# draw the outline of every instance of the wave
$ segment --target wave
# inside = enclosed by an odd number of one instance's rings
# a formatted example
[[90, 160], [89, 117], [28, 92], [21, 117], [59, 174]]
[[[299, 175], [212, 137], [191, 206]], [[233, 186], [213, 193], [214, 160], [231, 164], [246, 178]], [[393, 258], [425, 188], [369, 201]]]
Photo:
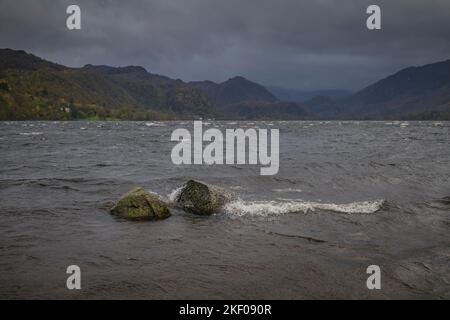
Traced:
[[271, 191], [283, 193], [284, 192], [294, 192], [301, 193], [302, 191], [301, 189], [287, 188], [283, 189], [274, 189]]
[[146, 121], [145, 126], [150, 127], [154, 126], [161, 127], [165, 127], [166, 125], [167, 124], [156, 122], [147, 122]]
[[[246, 201], [239, 199], [228, 203], [223, 207], [222, 212], [236, 216], [259, 216], [263, 217], [286, 214], [293, 213], [305, 213], [318, 210], [323, 211], [330, 211], [338, 213], [353, 214], [371, 214], [377, 212], [385, 205], [385, 200], [381, 199], [370, 201], [361, 201], [342, 204], [328, 203], [324, 203], [309, 201], [305, 201], [290, 199], [282, 199], [262, 201]], [[183, 185], [171, 191], [166, 197], [160, 197], [173, 204], [183, 187]], [[283, 192], [301, 192], [301, 189], [279, 189]]]
[[226, 213], [238, 216], [259, 216], [263, 217], [293, 213], [305, 213], [318, 210], [349, 214], [371, 214], [380, 210], [385, 201], [381, 200], [354, 202], [345, 204], [323, 203], [303, 201], [290, 201], [286, 202], [274, 201], [248, 201], [239, 200], [228, 203], [223, 210]]
[[170, 202], [173, 203], [175, 202], [178, 195], [183, 188], [185, 186], [181, 186], [175, 189], [167, 196]]
[[23, 132], [19, 133], [19, 135], [30, 136], [38, 135], [42, 135], [44, 133], [42, 132]]

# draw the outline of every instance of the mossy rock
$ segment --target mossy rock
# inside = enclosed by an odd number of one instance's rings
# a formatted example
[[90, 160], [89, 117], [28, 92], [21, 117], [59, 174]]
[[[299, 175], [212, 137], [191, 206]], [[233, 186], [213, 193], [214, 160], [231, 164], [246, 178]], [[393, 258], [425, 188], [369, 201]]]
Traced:
[[196, 181], [190, 179], [181, 189], [176, 198], [176, 203], [185, 210], [200, 215], [210, 215], [214, 213], [220, 212], [220, 211], [226, 203], [235, 199], [235, 195], [231, 192], [220, 187]]
[[156, 196], [145, 191], [140, 187], [135, 187], [120, 198], [110, 210], [111, 213], [120, 217], [133, 220], [155, 220], [164, 219], [170, 216], [170, 212], [166, 204]]

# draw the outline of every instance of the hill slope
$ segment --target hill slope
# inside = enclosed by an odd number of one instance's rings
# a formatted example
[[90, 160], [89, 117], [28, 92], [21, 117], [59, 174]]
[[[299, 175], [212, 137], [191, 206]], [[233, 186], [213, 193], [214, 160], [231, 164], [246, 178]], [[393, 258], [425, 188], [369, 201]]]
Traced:
[[95, 117], [113, 117], [129, 119], [168, 118], [170, 114], [191, 116], [198, 115], [209, 115], [212, 111], [212, 105], [201, 91], [190, 85], [181, 81], [149, 73], [142, 67], [116, 67], [86, 65], [82, 68], [69, 68], [49, 62], [27, 53], [3, 48], [0, 52], [0, 119], [55, 119]]
[[320, 90], [308, 91], [292, 89], [275, 86], [268, 86], [267, 89], [278, 99], [284, 101], [305, 102], [316, 97], [326, 97], [332, 100], [336, 100], [341, 99], [350, 95], [351, 93], [347, 91], [343, 90]]
[[417, 67], [407, 68], [377, 82], [350, 96], [338, 99], [332, 99], [328, 96], [319, 96], [303, 102], [281, 102], [264, 87], [242, 77], [235, 77], [218, 84], [210, 81], [186, 82], [147, 72], [144, 68], [135, 66], [117, 67], [87, 65], [81, 68], [71, 68], [44, 60], [26, 52], [8, 49], [0, 49], [0, 120], [53, 119], [57, 120], [76, 119], [105, 119], [109, 118], [135, 120], [207, 117], [234, 119], [430, 119], [450, 119], [450, 60]]
[[344, 117], [353, 117], [378, 119], [385, 118], [402, 118], [411, 116], [422, 113], [438, 112], [447, 113], [450, 109], [450, 60], [440, 62], [426, 65], [419, 67], [409, 67], [398, 72], [369, 86], [346, 99], [341, 102]]
[[254, 82], [248, 80], [243, 77], [238, 76], [218, 84], [211, 81], [206, 81], [192, 82], [190, 83], [204, 92], [213, 104], [220, 106], [224, 106], [248, 102], [275, 102], [278, 100], [264, 87]]

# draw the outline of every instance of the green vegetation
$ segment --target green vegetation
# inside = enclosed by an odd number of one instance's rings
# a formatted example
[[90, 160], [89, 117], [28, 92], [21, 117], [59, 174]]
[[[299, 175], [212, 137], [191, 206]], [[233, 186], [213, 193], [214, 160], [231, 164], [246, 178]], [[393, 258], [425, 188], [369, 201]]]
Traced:
[[219, 84], [207, 81], [189, 83], [150, 73], [143, 68], [134, 66], [122, 67], [99, 66], [87, 65], [81, 68], [71, 68], [46, 61], [23, 51], [0, 49], [0, 120], [158, 120], [189, 119], [203, 117], [221, 119], [240, 119], [244, 120], [267, 119], [289, 120], [314, 119], [328, 120], [333, 119], [342, 119], [379, 120], [383, 119], [438, 120], [450, 119], [450, 60], [414, 68], [407, 68], [393, 75], [379, 81], [354, 94], [339, 100], [333, 100], [326, 97], [316, 97], [304, 102], [291, 102], [279, 101], [262, 86], [241, 77], [236, 77]]
[[[90, 120], [94, 121], [105, 120], [140, 120], [144, 121], [151, 120], [172, 120], [177, 118], [174, 114], [164, 113], [152, 110], [139, 108], [110, 108], [93, 104], [87, 105], [73, 102], [73, 100], [69, 102], [61, 101], [49, 101], [38, 96], [31, 96], [28, 101], [20, 97], [18, 99], [12, 95], [6, 94], [0, 92], [0, 121], [5, 120]], [[16, 100], [21, 101], [19, 105]]]
[[75, 120], [79, 119], [90, 120], [169, 120], [177, 118], [190, 118], [209, 114], [211, 107], [206, 97], [197, 89], [183, 82], [152, 74], [139, 67], [128, 67], [118, 68], [103, 66], [94, 66], [88, 65], [82, 68], [69, 68], [49, 62], [24, 52], [7, 49], [0, 49], [0, 120]]

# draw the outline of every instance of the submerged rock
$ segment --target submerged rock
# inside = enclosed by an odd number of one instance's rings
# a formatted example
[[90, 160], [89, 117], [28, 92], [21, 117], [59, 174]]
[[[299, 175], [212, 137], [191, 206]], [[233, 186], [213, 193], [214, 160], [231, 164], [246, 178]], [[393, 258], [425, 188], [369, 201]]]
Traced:
[[220, 187], [192, 180], [189, 180], [181, 189], [175, 199], [176, 203], [185, 210], [200, 215], [210, 215], [219, 212], [226, 203], [236, 198], [235, 195], [231, 192]]
[[145, 191], [140, 187], [136, 187], [125, 194], [118, 200], [110, 210], [112, 214], [128, 219], [145, 220], [157, 220], [166, 218], [170, 216], [170, 212], [166, 204], [156, 196]]

